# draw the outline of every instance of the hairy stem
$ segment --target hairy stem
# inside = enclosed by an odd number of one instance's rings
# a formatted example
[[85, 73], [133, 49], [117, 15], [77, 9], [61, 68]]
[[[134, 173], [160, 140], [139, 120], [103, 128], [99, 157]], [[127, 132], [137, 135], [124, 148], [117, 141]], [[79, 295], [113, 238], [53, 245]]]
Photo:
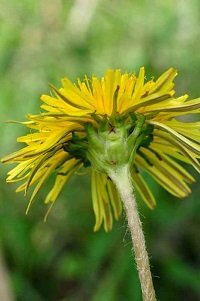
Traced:
[[116, 186], [121, 196], [121, 198], [125, 208], [128, 221], [128, 224], [131, 234], [135, 258], [139, 275], [142, 292], [143, 297], [143, 301], [155, 301], [156, 299], [155, 293], [153, 285], [152, 279], [149, 262], [149, 259], [145, 244], [145, 240], [142, 228], [142, 225], [139, 216], [137, 206], [133, 192], [133, 187], [130, 174], [129, 167], [125, 165], [121, 167], [110, 171], [109, 174], [110, 177]]

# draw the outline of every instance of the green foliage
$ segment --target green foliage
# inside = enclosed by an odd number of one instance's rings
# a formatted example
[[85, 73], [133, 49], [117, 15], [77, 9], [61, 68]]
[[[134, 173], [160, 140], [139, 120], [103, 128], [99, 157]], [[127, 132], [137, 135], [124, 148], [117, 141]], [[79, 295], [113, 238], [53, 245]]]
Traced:
[[[145, 0], [141, 1], [96, 1], [96, 7], [91, 8], [87, 1], [70, 1], [56, 1], [2, 0], [0, 7], [1, 14], [0, 45], [0, 72], [1, 82], [0, 97], [1, 101], [0, 128], [1, 157], [17, 149], [16, 137], [25, 133], [23, 126], [3, 123], [9, 119], [22, 121], [27, 113], [39, 113], [39, 95], [48, 92], [50, 82], [58, 87], [60, 78], [66, 76], [74, 79], [79, 75], [82, 79], [86, 73], [101, 76], [107, 68], [120, 68], [125, 71], [137, 71], [142, 64], [148, 71], [148, 76], [157, 75], [171, 66], [177, 67], [181, 75], [177, 80], [178, 94], [189, 92], [193, 98], [199, 96], [199, 81], [200, 59], [199, 55], [200, 39], [198, 11], [200, 4], [197, 0], [175, 2], [171, 0], [150, 2]], [[0, 243], [10, 277], [13, 291], [17, 301], [114, 301], [141, 300], [140, 288], [136, 269], [132, 262], [131, 245], [124, 215], [109, 234], [102, 231], [93, 234], [94, 217], [91, 202], [89, 177], [77, 176], [71, 180], [60, 197], [46, 223], [42, 220], [46, 209], [42, 198], [48, 191], [48, 185], [44, 189], [37, 202], [32, 205], [29, 215], [24, 215], [28, 199], [14, 192], [14, 186], [5, 185], [5, 177], [8, 167], [1, 165], [0, 214]], [[199, 184], [193, 185], [193, 192], [190, 197], [182, 201], [175, 199], [155, 184], [153, 180], [146, 176], [153, 188], [158, 204], [154, 211], [150, 210], [138, 199], [149, 251], [156, 290], [159, 300], [183, 300], [197, 301], [200, 297], [200, 275], [198, 267], [200, 261], [199, 218]], [[196, 172], [194, 176], [199, 180]]]

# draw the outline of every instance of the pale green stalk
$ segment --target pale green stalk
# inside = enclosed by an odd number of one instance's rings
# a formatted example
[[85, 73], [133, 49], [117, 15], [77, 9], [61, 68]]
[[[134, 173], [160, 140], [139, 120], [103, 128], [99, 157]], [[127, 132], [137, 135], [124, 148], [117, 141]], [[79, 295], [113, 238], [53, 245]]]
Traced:
[[109, 176], [115, 184], [117, 189], [119, 192], [125, 209], [132, 240], [134, 253], [140, 280], [141, 288], [142, 289], [143, 301], [155, 301], [156, 299], [150, 268], [149, 259], [145, 244], [145, 240], [142, 228], [142, 225], [139, 216], [136, 202], [133, 190], [133, 186], [132, 184], [131, 177], [128, 165], [124, 165], [114, 169], [110, 169]]

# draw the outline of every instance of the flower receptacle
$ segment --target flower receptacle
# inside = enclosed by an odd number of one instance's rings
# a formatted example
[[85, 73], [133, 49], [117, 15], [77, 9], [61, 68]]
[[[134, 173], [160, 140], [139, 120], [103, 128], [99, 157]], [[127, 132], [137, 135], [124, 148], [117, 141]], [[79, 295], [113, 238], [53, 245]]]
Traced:
[[143, 124], [144, 126], [145, 119], [143, 115], [138, 115], [136, 120], [132, 118], [133, 121], [131, 134], [130, 129], [122, 119], [107, 120], [102, 122], [97, 131], [91, 124], [87, 124], [86, 129], [88, 144], [87, 157], [88, 159], [96, 170], [109, 174], [109, 171], [130, 163], [133, 161], [133, 156], [144, 137]]

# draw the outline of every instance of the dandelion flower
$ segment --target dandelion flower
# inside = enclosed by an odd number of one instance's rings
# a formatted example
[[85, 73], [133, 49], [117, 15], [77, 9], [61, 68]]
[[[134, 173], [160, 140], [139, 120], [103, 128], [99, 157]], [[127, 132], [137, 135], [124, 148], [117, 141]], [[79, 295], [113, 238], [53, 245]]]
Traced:
[[75, 173], [84, 168], [91, 172], [91, 187], [93, 207], [96, 219], [94, 230], [97, 231], [103, 223], [106, 232], [112, 228], [113, 218], [119, 219], [122, 209], [121, 199], [125, 207], [131, 232], [135, 254], [144, 300], [156, 300], [150, 272], [148, 256], [145, 247], [145, 242], [132, 190], [132, 185], [136, 188], [149, 208], [154, 208], [156, 204], [152, 191], [143, 176], [143, 171], [148, 173], [163, 187], [170, 193], [179, 198], [185, 198], [191, 191], [189, 184], [195, 181], [192, 175], [182, 166], [182, 162], [191, 165], [200, 173], [200, 166], [199, 160], [200, 152], [200, 122], [187, 122], [183, 115], [200, 113], [200, 98], [188, 100], [188, 95], [177, 97], [174, 90], [174, 79], [178, 72], [171, 67], [156, 80], [146, 81], [144, 68], [142, 66], [137, 77], [135, 74], [123, 73], [119, 70], [108, 70], [105, 75], [100, 79], [93, 75], [90, 80], [87, 76], [82, 82], [79, 78], [75, 85], [68, 79], [64, 77], [60, 90], [51, 85], [52, 95], [41, 95], [43, 113], [36, 115], [27, 115], [28, 120], [20, 123], [31, 129], [29, 134], [18, 138], [18, 142], [25, 143], [25, 147], [1, 160], [5, 163], [19, 163], [8, 174], [7, 182], [22, 182], [16, 190], [26, 192], [30, 186], [34, 187], [27, 210], [49, 177], [54, 176], [55, 180], [54, 185], [46, 197], [45, 203], [50, 204], [48, 212], [56, 201], [64, 186]]
[[[23, 182], [15, 191], [27, 191], [30, 186], [35, 186], [29, 203], [29, 207], [46, 181], [53, 174], [55, 178], [55, 182], [44, 203], [53, 205], [57, 199], [64, 186], [75, 173], [83, 167], [91, 171], [91, 186], [93, 206], [96, 218], [95, 231], [103, 224], [106, 231], [111, 230], [113, 218], [118, 219], [122, 211], [121, 201], [113, 183], [106, 173], [105, 164], [112, 165], [123, 164], [123, 160], [128, 161], [130, 165], [133, 184], [149, 207], [154, 208], [156, 203], [153, 195], [141, 172], [143, 170], [150, 174], [159, 184], [176, 197], [182, 198], [188, 195], [191, 191], [189, 186], [194, 180], [193, 176], [181, 166], [181, 161], [191, 165], [199, 172], [200, 166], [198, 159], [200, 154], [200, 140], [199, 136], [200, 122], [187, 122], [175, 118], [188, 114], [200, 113], [200, 99], [188, 100], [188, 94], [177, 98], [175, 94], [173, 81], [178, 72], [174, 69], [170, 68], [156, 80], [145, 81], [144, 69], [142, 66], [138, 76], [126, 73], [122, 74], [120, 70], [108, 70], [100, 80], [95, 75], [90, 79], [86, 77], [82, 82], [79, 78], [75, 85], [67, 78], [62, 79], [62, 88], [58, 89], [51, 86], [53, 95], [41, 95], [42, 104], [41, 109], [45, 111], [37, 115], [27, 115], [28, 121], [20, 122], [30, 129], [30, 133], [17, 139], [18, 142], [25, 143], [25, 147], [1, 160], [6, 163], [19, 163], [8, 174], [7, 182]], [[96, 147], [100, 152], [106, 149], [106, 138], [103, 137], [103, 133], [109, 133], [110, 138], [115, 136], [117, 131], [121, 132], [122, 140], [126, 140], [122, 150], [124, 154], [119, 154], [117, 161], [112, 158], [112, 154], [105, 159], [96, 158], [92, 159], [90, 147], [90, 134], [97, 139]], [[116, 149], [113, 145], [113, 158], [119, 151], [116, 143]], [[136, 139], [134, 137], [138, 123], [140, 123]]]

